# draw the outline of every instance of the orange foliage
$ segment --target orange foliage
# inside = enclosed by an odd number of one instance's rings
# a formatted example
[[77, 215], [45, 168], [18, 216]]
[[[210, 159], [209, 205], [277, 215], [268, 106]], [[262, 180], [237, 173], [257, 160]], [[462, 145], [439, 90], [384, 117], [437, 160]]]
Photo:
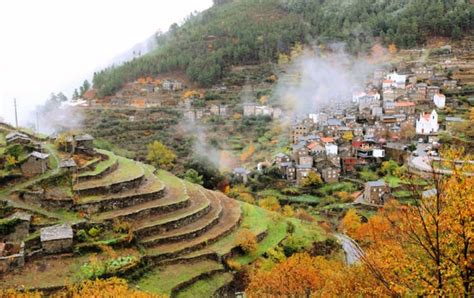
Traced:
[[249, 143], [251, 144], [245, 149], [243, 151], [241, 155], [241, 161], [246, 161], [253, 155], [255, 151], [255, 147], [253, 143]]

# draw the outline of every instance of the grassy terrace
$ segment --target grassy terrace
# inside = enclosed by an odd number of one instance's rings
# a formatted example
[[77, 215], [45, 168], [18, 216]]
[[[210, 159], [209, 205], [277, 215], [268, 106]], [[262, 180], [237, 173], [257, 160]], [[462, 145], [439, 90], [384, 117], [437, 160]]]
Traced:
[[202, 297], [200, 298], [208, 297], [212, 297], [215, 292], [220, 288], [233, 280], [233, 275], [227, 272], [225, 273], [216, 274], [206, 279], [197, 281], [190, 286], [184, 289], [177, 294], [177, 297], [181, 298], [196, 297]]
[[[100, 162], [97, 164], [94, 170], [84, 172], [79, 174], [78, 177], [91, 177], [99, 175], [106, 171], [108, 169], [117, 161], [118, 157], [114, 154], [112, 152], [101, 150], [96, 150], [99, 152], [108, 156], [108, 159]], [[85, 167], [93, 163], [97, 159], [93, 159], [84, 165], [84, 167]]]
[[[149, 272], [136, 283], [136, 286], [141, 290], [152, 293], [170, 296], [174, 287], [193, 278], [202, 274], [203, 273], [215, 270], [223, 270], [223, 265], [211, 260], [206, 260], [194, 263], [176, 264], [165, 266], [156, 267], [155, 269]], [[198, 298], [203, 296], [194, 296]]]
[[164, 184], [165, 181], [169, 181], [174, 177], [164, 172], [160, 175], [160, 179], [156, 177], [153, 173], [153, 168], [148, 166], [144, 166], [144, 171], [145, 179], [147, 179], [147, 183], [143, 184], [138, 190], [132, 190], [128, 192], [123, 192], [119, 194], [92, 195], [90, 196], [81, 197], [78, 204], [83, 204], [104, 201], [112, 199], [116, 199], [125, 198], [131, 195], [135, 195], [144, 194], [152, 192], [158, 191], [165, 187]]
[[119, 157], [118, 159], [119, 165], [117, 170], [99, 179], [95, 180], [81, 182], [76, 184], [74, 188], [76, 190], [88, 189], [90, 188], [108, 186], [124, 182], [130, 181], [144, 175], [144, 166], [137, 162], [125, 158]]
[[246, 264], [250, 263], [265, 253], [269, 249], [277, 246], [287, 235], [286, 229], [287, 227], [287, 222], [291, 221], [295, 226], [294, 236], [302, 239], [304, 246], [311, 246], [313, 241], [325, 240], [325, 233], [318, 226], [303, 222], [297, 219], [283, 217], [276, 213], [271, 212], [256, 206], [245, 203], [241, 203], [243, 214], [243, 219], [240, 228], [204, 249], [187, 255], [190, 257], [206, 253], [214, 252], [221, 256], [227, 254], [238, 245], [238, 238], [240, 229], [247, 228], [257, 235], [267, 231], [267, 236], [259, 243], [257, 251], [252, 254], [233, 257], [239, 264]]

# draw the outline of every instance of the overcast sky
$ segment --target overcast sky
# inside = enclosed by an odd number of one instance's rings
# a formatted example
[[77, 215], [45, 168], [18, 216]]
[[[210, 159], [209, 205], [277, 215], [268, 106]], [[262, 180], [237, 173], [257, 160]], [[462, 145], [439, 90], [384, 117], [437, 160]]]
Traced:
[[212, 0], [174, 0], [170, 1], [150, 0], [20, 0], [0, 1], [0, 116], [8, 121], [13, 122], [13, 97], [17, 98], [20, 114], [24, 123], [28, 111], [44, 101], [50, 93], [62, 91], [69, 97], [74, 89], [86, 79], [90, 80], [93, 72], [110, 63], [112, 59], [152, 35], [158, 30], [166, 31], [173, 22], [179, 23], [193, 11], [202, 11], [212, 5]]

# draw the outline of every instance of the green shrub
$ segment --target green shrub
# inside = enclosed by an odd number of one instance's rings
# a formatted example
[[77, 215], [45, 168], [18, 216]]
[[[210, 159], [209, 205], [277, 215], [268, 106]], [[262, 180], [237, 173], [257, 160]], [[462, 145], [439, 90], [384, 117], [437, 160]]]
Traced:
[[83, 242], [87, 241], [88, 237], [87, 232], [84, 230], [83, 229], [79, 230], [76, 234], [76, 238], [79, 242]]
[[9, 235], [10, 233], [14, 232], [15, 228], [16, 225], [20, 223], [21, 220], [18, 218], [7, 218], [3, 219], [0, 219], [0, 235], [3, 236]]
[[89, 229], [88, 233], [90, 236], [95, 238], [96, 237], [100, 234], [101, 230], [101, 229], [97, 227], [93, 227]]

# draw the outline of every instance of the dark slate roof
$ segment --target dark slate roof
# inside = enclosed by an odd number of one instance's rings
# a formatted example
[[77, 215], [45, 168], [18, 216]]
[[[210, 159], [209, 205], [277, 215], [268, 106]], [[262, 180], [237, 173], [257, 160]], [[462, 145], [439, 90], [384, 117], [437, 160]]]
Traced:
[[76, 167], [77, 165], [75, 161], [73, 160], [75, 159], [70, 158], [69, 159], [61, 160], [60, 165], [61, 168], [63, 168]]
[[16, 131], [14, 132], [12, 132], [6, 135], [5, 139], [8, 141], [14, 138], [25, 138], [30, 139], [29, 136], [23, 133]]
[[40, 231], [40, 238], [42, 242], [44, 241], [48, 241], [66, 239], [72, 239], [73, 237], [73, 231], [71, 226], [67, 224], [59, 224], [61, 225], [56, 225], [43, 228]]
[[238, 167], [240, 168], [235, 168], [233, 169], [233, 173], [238, 174], [248, 174], [251, 172], [246, 169], [242, 167]]
[[30, 153], [28, 157], [32, 157], [31, 156], [41, 159], [47, 159], [49, 156], [49, 154], [37, 152], [38, 151], [32, 151], [34, 152]]
[[371, 181], [367, 182], [367, 185], [371, 187], [381, 187], [386, 185], [384, 181], [382, 180], [378, 180], [376, 181]]

